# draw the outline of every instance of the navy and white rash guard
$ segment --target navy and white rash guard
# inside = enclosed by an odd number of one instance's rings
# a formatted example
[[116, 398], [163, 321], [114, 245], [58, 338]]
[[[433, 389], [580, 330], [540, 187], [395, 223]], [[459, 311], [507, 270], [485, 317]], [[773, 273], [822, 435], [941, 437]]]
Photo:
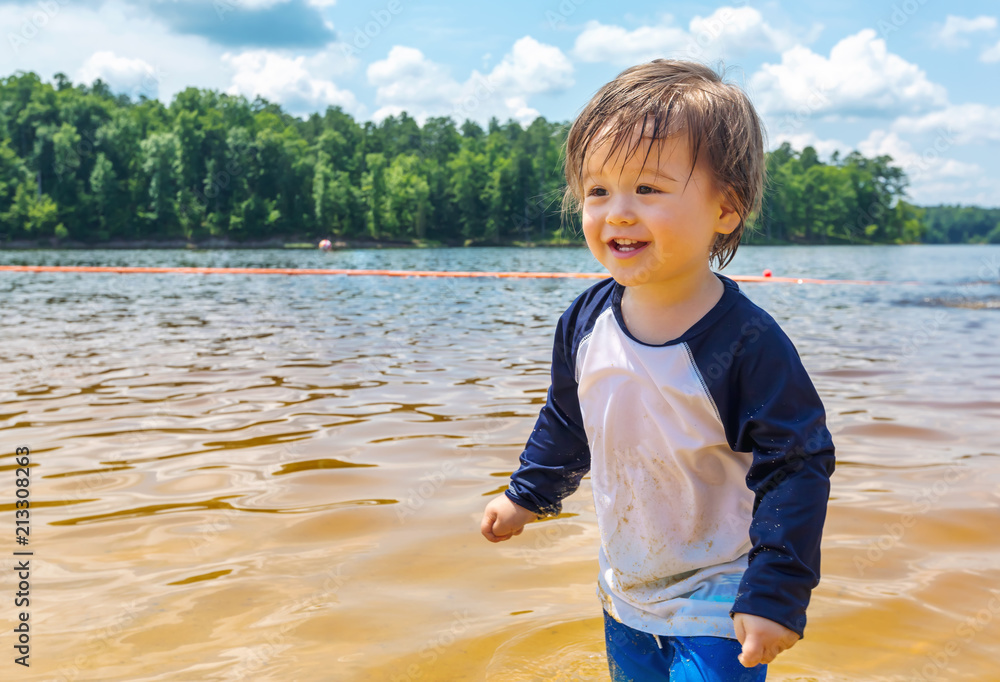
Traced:
[[560, 512], [561, 500], [576, 490], [589, 470], [601, 540], [597, 593], [610, 616], [631, 627], [657, 635], [735, 637], [731, 613], [740, 612], [766, 617], [802, 635], [810, 596], [820, 577], [820, 544], [834, 463], [834, 448], [821, 401], [791, 341], [769, 314], [752, 302], [731, 278], [715, 273], [725, 286], [719, 303], [680, 337], [658, 346], [639, 342], [628, 333], [620, 311], [624, 288], [609, 277], [584, 291], [560, 317], [555, 335], [549, 392], [506, 493], [517, 504], [543, 516]]

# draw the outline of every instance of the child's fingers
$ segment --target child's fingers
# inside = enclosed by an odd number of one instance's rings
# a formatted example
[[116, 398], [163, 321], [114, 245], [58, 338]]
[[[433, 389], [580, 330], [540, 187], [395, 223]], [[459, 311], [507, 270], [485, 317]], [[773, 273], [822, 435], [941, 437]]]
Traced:
[[491, 509], [487, 509], [484, 514], [481, 524], [481, 534], [487, 539], [492, 542], [496, 542], [500, 540], [493, 532], [493, 527], [497, 517], [496, 511]]
[[484, 514], [481, 524], [481, 532], [484, 537], [492, 542], [498, 542], [510, 539], [512, 536], [520, 534], [524, 527], [513, 532], [501, 532], [508, 530], [505, 524], [499, 522], [497, 511], [488, 509]]
[[493, 533], [500, 540], [506, 540], [512, 537], [520, 534], [523, 528], [512, 531], [509, 523], [502, 523], [504, 524], [498, 523], [494, 524]]
[[739, 662], [746, 668], [751, 668], [761, 663], [764, 655], [763, 646], [758, 637], [755, 633], [750, 633], [743, 644], [742, 648], [742, 652], [738, 657]]

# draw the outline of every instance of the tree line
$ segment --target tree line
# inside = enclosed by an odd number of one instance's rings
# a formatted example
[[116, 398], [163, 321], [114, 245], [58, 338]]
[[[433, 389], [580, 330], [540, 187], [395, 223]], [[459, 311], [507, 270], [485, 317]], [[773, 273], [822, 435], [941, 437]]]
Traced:
[[[441, 244], [582, 243], [578, 219], [563, 220], [559, 212], [563, 183], [562, 149], [569, 125], [538, 118], [526, 127], [492, 118], [485, 128], [470, 120], [458, 123], [450, 117], [431, 117], [421, 126], [405, 112], [376, 122], [359, 122], [336, 106], [301, 121], [271, 102], [187, 87], [168, 105], [140, 94], [138, 101], [114, 92], [100, 80], [75, 86], [61, 73], [47, 84], [31, 71], [0, 79], [0, 240], [67, 238], [96, 245], [109, 240], [202, 240], [216, 236], [241, 241], [271, 238], [420, 241]], [[869, 159], [856, 152], [823, 163], [811, 146], [797, 152], [786, 143], [767, 155], [768, 185], [761, 212], [743, 239], [748, 243], [828, 243], [1000, 242], [1000, 210], [953, 206], [920, 208], [904, 200], [907, 178], [888, 155]]]

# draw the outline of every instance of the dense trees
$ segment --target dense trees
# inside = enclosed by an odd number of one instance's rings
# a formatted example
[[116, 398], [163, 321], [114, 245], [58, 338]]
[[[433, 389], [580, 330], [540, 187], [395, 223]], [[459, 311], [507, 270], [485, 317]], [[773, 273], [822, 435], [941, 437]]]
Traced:
[[928, 226], [925, 241], [929, 243], [961, 243], [965, 242], [988, 243], [1000, 243], [1000, 209], [987, 209], [976, 207], [967, 207], [943, 205], [924, 209], [926, 213], [925, 220]]
[[798, 153], [794, 152], [787, 142], [768, 155], [767, 169], [768, 185], [757, 236], [806, 243], [912, 243], [921, 241], [926, 227], [923, 211], [903, 199], [907, 183], [904, 171], [891, 165], [891, 157], [882, 155], [871, 160], [854, 151], [842, 159], [835, 152], [828, 164], [821, 162], [811, 146]]
[[[169, 107], [156, 100], [113, 95], [104, 82], [74, 86], [60, 73], [52, 86], [29, 72], [0, 79], [0, 239], [70, 238], [95, 244], [111, 239], [203, 239], [214, 236], [240, 240], [264, 238], [422, 240], [444, 244], [581, 241], [575, 220], [561, 221], [562, 147], [568, 127], [539, 118], [526, 127], [493, 119], [485, 129], [473, 121], [456, 122], [447, 117], [430, 118], [421, 126], [405, 113], [378, 122], [358, 122], [337, 107], [301, 121], [268, 102], [189, 88], [177, 95]], [[887, 155], [869, 159], [856, 152], [823, 164], [810, 146], [797, 153], [787, 143], [768, 155], [769, 184], [761, 214], [746, 237], [747, 242], [870, 243], [1000, 241], [1000, 211], [953, 206], [920, 209], [904, 201], [907, 178]]]

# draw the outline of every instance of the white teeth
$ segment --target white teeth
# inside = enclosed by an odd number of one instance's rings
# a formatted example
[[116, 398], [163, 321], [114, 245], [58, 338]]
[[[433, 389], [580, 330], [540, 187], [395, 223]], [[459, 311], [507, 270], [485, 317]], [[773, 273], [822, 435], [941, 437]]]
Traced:
[[626, 252], [634, 250], [641, 247], [635, 245], [642, 243], [637, 240], [616, 238], [612, 240], [619, 251]]

